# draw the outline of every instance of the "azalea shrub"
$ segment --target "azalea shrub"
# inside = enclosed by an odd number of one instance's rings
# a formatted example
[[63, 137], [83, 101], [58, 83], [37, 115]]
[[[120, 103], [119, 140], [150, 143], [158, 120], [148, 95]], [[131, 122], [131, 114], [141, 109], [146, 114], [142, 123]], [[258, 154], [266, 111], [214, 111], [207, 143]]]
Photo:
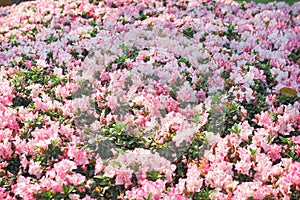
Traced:
[[168, 199], [172, 200], [247, 199], [267, 200], [274, 199], [296, 200], [300, 198], [300, 67], [300, 2], [290, 6], [284, 3], [257, 4], [253, 3], [239, 3], [229, 0], [176, 0], [125, 0], [110, 1], [86, 0], [38, 0], [0, 8], [0, 170], [0, 199], [111, 199], [148, 200]]

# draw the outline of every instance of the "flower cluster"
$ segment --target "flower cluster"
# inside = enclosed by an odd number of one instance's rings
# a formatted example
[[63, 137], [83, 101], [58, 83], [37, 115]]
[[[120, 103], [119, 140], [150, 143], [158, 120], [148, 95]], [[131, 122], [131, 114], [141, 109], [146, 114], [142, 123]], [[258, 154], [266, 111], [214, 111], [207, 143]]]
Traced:
[[25, 2], [9, 7], [0, 7], [0, 199], [126, 199], [147, 200], [170, 199], [300, 199], [300, 100], [300, 2], [290, 6], [284, 3], [257, 4], [253, 3], [240, 3], [230, 0], [177, 0], [152, 1], [134, 0], [99, 1], [95, 0], [39, 0]]

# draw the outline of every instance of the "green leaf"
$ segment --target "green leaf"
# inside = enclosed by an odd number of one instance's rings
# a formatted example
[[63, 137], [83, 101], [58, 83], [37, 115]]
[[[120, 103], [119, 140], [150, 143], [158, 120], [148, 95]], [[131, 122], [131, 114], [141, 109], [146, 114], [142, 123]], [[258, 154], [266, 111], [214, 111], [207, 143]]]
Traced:
[[192, 38], [194, 37], [194, 32], [192, 28], [190, 27], [188, 28], [187, 28], [183, 30], [183, 34], [187, 37]]
[[252, 149], [250, 148], [251, 155], [254, 156], [256, 154], [257, 150], [258, 149]]
[[137, 172], [139, 168], [142, 164], [139, 163], [137, 164], [136, 165], [132, 167], [132, 170], [135, 172]]
[[105, 180], [103, 182], [102, 180], [99, 184], [100, 186], [104, 186], [108, 185], [109, 181]]
[[287, 138], [285, 138], [281, 136], [279, 136], [279, 139], [283, 142], [289, 144], [290, 142], [291, 141]]
[[73, 186], [70, 186], [68, 190], [68, 194], [70, 194], [75, 188], [75, 186], [71, 185]]
[[116, 148], [116, 151], [119, 153], [124, 155], [126, 153], [123, 149], [119, 148]]
[[97, 175], [95, 176], [94, 177], [94, 178], [99, 179], [109, 179], [109, 178], [102, 175]]
[[169, 192], [170, 192], [171, 188], [172, 187], [167, 187], [166, 191]]
[[171, 98], [172, 97], [175, 101], [176, 99], [176, 95], [174, 91], [172, 89], [169, 94]]
[[63, 184], [62, 188], [64, 193], [67, 194], [68, 190], [68, 188], [63, 182]]
[[160, 173], [155, 171], [155, 170], [150, 171], [152, 172], [146, 172], [147, 176], [148, 176], [148, 180], [155, 181], [158, 179], [165, 179], [165, 176], [161, 175]]
[[193, 117], [195, 118], [191, 118], [191, 121], [196, 123], [200, 123], [200, 121], [198, 117]]
[[21, 76], [25, 76], [26, 75], [22, 72], [16, 69], [15, 71], [14, 69], [14, 73], [17, 75]]
[[115, 166], [121, 167], [122, 166], [119, 162], [115, 161], [111, 161], [111, 164]]
[[88, 144], [84, 145], [79, 149], [83, 150], [87, 148], [88, 146]]
[[147, 197], [147, 198], [144, 197], [145, 200], [151, 200], [151, 198], [153, 194], [150, 192]]
[[274, 134], [273, 136], [268, 135], [268, 143], [269, 143], [275, 138]]
[[230, 129], [228, 129], [229, 131], [235, 133], [239, 133], [238, 125], [236, 122], [233, 127]]
[[49, 198], [49, 199], [53, 197], [53, 193], [52, 195], [51, 191], [43, 191], [44, 196]]
[[63, 190], [64, 194], [70, 194], [75, 188], [75, 186], [69, 186], [69, 187], [64, 184], [63, 184], [62, 188], [63, 186]]

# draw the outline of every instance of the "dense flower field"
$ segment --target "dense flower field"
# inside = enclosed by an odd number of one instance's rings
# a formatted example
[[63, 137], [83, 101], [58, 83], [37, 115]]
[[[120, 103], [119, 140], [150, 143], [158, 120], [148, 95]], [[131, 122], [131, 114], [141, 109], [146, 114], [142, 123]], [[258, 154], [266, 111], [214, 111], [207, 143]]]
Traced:
[[271, 3], [266, 5], [250, 3], [239, 4], [230, 0], [205, 1], [141, 0], [98, 1], [94, 0], [38, 0], [0, 9], [0, 199], [128, 199], [143, 200], [218, 199], [247, 200], [300, 199], [300, 67], [300, 2], [290, 6], [284, 3]]

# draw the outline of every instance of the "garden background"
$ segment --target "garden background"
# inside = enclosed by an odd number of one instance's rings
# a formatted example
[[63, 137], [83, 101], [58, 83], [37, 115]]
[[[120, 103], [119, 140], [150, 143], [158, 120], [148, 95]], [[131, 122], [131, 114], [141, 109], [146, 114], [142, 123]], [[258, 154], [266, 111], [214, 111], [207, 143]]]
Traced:
[[184, 199], [207, 200], [211, 199], [254, 200], [296, 200], [300, 198], [300, 46], [300, 1], [289, 5], [283, 2], [263, 4], [225, 0], [186, 1], [182, 0], [119, 0], [115, 1], [81, 0], [37, 0], [0, 8], [0, 199], [84, 199], [177, 200]]

